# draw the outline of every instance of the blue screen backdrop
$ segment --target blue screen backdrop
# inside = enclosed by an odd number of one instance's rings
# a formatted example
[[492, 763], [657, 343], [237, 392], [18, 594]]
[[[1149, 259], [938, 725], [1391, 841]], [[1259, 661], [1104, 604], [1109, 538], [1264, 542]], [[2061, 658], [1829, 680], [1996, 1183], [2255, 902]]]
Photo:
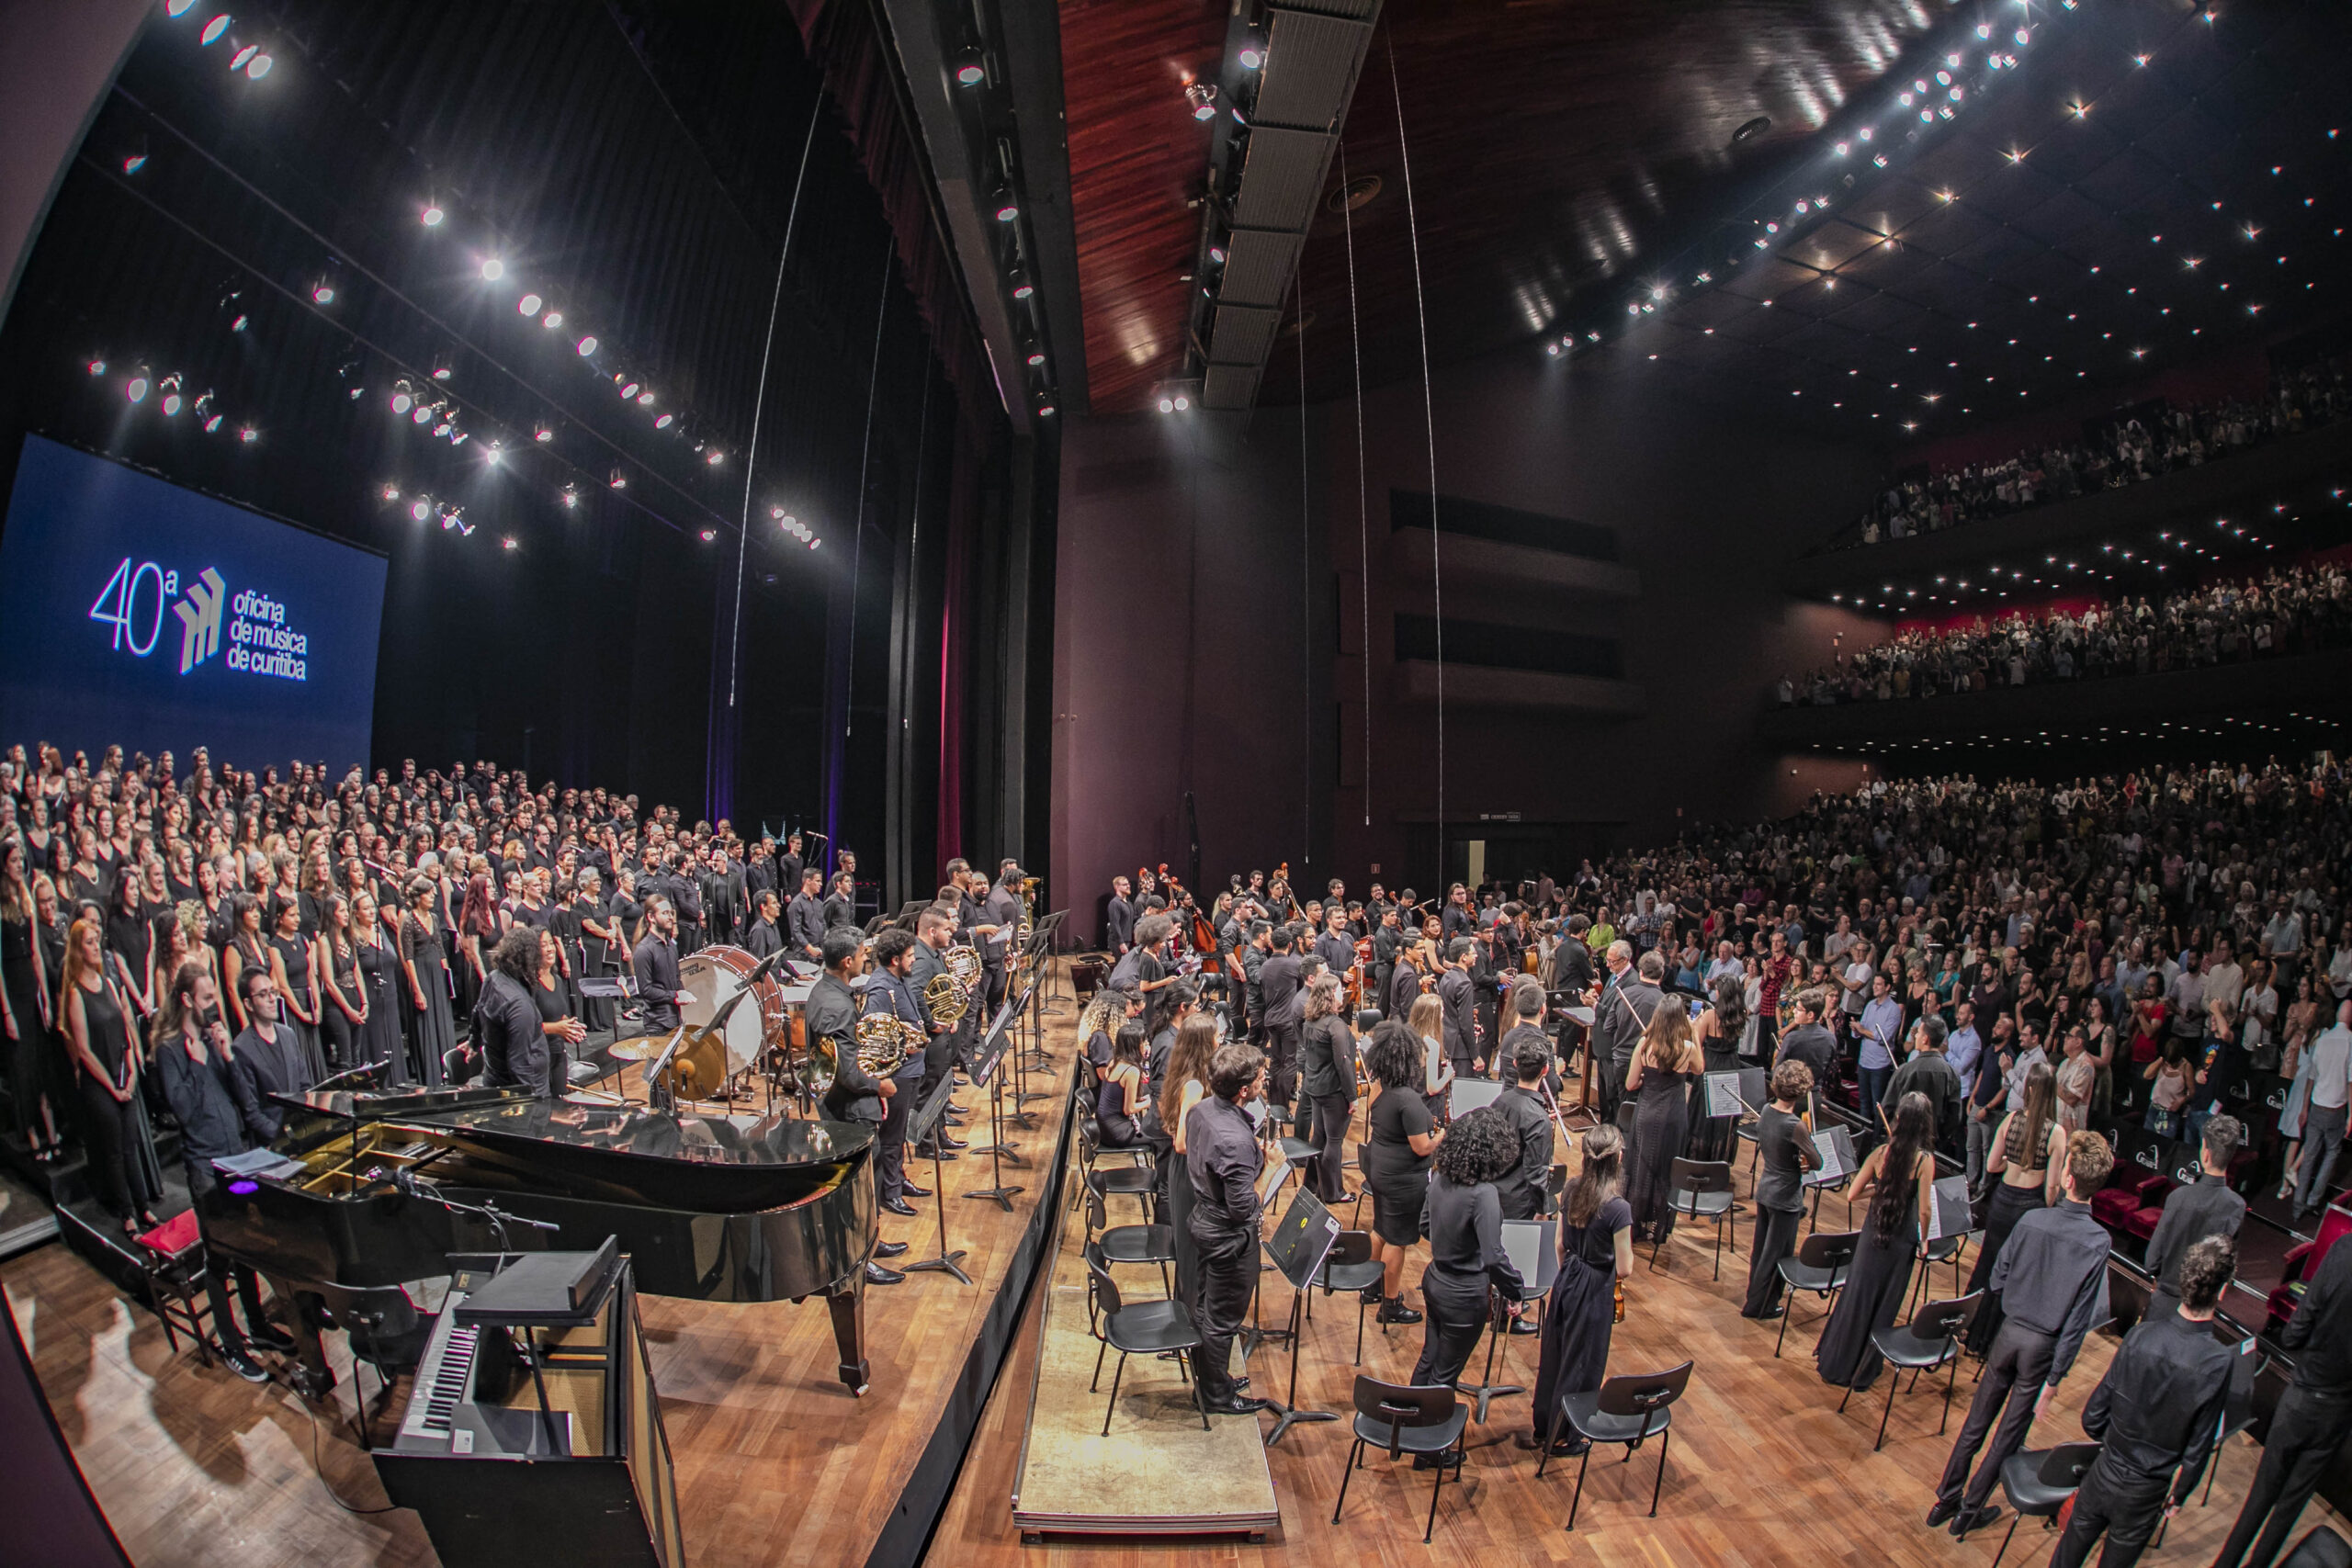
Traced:
[[332, 779], [368, 760], [386, 560], [374, 553], [327, 539], [36, 435], [27, 435], [0, 539], [0, 745], [45, 741], [96, 755], [110, 742], [152, 754], [170, 749], [184, 770], [193, 747], [207, 745], [215, 762], [255, 770], [297, 760], [326, 763]]

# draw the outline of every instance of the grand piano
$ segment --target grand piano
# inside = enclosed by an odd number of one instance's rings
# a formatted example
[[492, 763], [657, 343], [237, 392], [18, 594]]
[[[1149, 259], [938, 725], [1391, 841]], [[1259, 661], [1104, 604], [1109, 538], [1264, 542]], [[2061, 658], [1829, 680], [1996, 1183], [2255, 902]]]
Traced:
[[558, 1248], [592, 1251], [616, 1236], [645, 1293], [727, 1303], [826, 1298], [838, 1347], [840, 1381], [859, 1394], [868, 1383], [862, 1320], [865, 1264], [877, 1235], [872, 1126], [835, 1122], [662, 1111], [638, 1106], [537, 1098], [513, 1089], [472, 1088], [377, 1094], [337, 1091], [277, 1098], [288, 1109], [272, 1168], [225, 1178], [205, 1200], [199, 1217], [209, 1247], [253, 1267], [298, 1306], [300, 1379], [308, 1393], [333, 1386], [318, 1332], [330, 1325], [352, 1334], [355, 1352], [390, 1365], [412, 1363], [429, 1328], [408, 1285], [449, 1274], [449, 1253]]

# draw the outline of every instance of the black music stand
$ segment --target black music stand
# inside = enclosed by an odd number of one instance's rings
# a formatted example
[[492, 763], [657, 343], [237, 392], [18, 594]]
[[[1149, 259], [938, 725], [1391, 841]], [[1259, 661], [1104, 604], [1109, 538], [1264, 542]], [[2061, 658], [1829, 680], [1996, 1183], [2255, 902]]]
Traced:
[[1068, 1010], [1057, 1000], [1062, 977], [1053, 972], [1051, 961], [1061, 926], [1068, 913], [1066, 909], [1050, 913], [1035, 928], [1033, 940], [1046, 979], [1042, 1012], [1057, 1014]]
[[[1556, 1220], [1504, 1223], [1506, 1234], [1506, 1245], [1521, 1274], [1526, 1289], [1520, 1301], [1540, 1302], [1554, 1284], [1558, 1271]], [[1456, 1383], [1457, 1391], [1476, 1400], [1476, 1421], [1484, 1426], [1492, 1399], [1526, 1393], [1524, 1386], [1491, 1383], [1497, 1347], [1508, 1335], [1509, 1314], [1498, 1310], [1494, 1287], [1490, 1286], [1487, 1354], [1480, 1383]]]
[[1263, 1250], [1294, 1290], [1288, 1333], [1292, 1353], [1287, 1398], [1270, 1402], [1276, 1416], [1275, 1425], [1263, 1440], [1266, 1447], [1273, 1446], [1293, 1425], [1338, 1421], [1336, 1413], [1295, 1407], [1298, 1364], [1303, 1345], [1303, 1303], [1315, 1278], [1343, 1228], [1317, 1194], [1302, 1186], [1271, 1236], [1262, 1242]]
[[930, 1099], [911, 1114], [906, 1129], [906, 1143], [919, 1148], [925, 1140], [930, 1141], [934, 1174], [933, 1193], [941, 1195], [936, 1202], [940, 1254], [935, 1258], [903, 1265], [903, 1272], [937, 1271], [948, 1273], [967, 1287], [974, 1282], [958, 1265], [966, 1251], [960, 1249], [950, 1250], [945, 1222], [944, 1186], [942, 1156], [944, 1146], [936, 1137], [944, 1111], [955, 1091], [953, 1071], [944, 1074], [934, 1086]]
[[984, 1148], [971, 1149], [971, 1154], [987, 1153], [991, 1159], [992, 1187], [964, 1192], [965, 1199], [996, 1200], [1009, 1214], [1012, 1210], [1012, 1198], [1026, 1188], [1002, 1184], [1001, 1161], [1010, 1159], [1017, 1166], [1023, 1163], [1004, 1137], [1002, 1076], [998, 1070], [1006, 1048], [1011, 1013], [1009, 1008], [991, 1023], [971, 1062], [967, 1073], [974, 1085], [987, 1083], [991, 1089], [991, 1120], [994, 1141]]
[[[1005, 1113], [1007, 1120], [1024, 1129], [1034, 1130], [1036, 1126], [1035, 1114], [1023, 1109], [1029, 1100], [1051, 1098], [1046, 1093], [1028, 1091], [1025, 1086], [1030, 1052], [1021, 1044], [1017, 1032], [1012, 1037], [1011, 1047], [1014, 1084], [1012, 1095], [1012, 1108]], [[1035, 980], [1032, 976], [1018, 997], [1010, 994], [1001, 1014], [1016, 1032], [1025, 1024]]]

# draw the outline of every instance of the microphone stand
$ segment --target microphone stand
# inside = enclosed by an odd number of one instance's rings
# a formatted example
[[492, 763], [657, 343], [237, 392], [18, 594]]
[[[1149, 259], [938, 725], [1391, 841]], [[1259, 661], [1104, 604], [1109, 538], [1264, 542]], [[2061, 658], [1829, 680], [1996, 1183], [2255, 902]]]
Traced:
[[[367, 1063], [340, 1072], [312, 1086], [312, 1093], [343, 1081], [371, 1077], [380, 1073], [389, 1064], [381, 1061]], [[346, 1162], [355, 1192], [357, 1185], [356, 1166], [360, 1121], [355, 1090], [349, 1098], [349, 1152]]]
[[395, 1172], [392, 1179], [395, 1189], [418, 1201], [435, 1204], [450, 1213], [479, 1215], [490, 1223], [501, 1254], [511, 1250], [506, 1226], [508, 1221], [546, 1233], [559, 1232], [561, 1228], [559, 1224], [505, 1213], [488, 1201], [477, 1206], [454, 1200], [420, 1182], [413, 1170], [403, 1168]]

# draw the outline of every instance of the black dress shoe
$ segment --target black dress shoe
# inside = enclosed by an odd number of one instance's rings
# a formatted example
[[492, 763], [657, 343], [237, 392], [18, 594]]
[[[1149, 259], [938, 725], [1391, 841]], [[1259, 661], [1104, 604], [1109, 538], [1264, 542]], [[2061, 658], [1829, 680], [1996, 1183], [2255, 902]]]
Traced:
[[956, 1139], [943, 1133], [939, 1140], [939, 1147], [945, 1151], [959, 1151], [968, 1147], [968, 1142]]
[[867, 1283], [875, 1285], [889, 1285], [902, 1282], [905, 1277], [901, 1272], [885, 1268], [869, 1260], [865, 1267], [865, 1279]]
[[1413, 1468], [1418, 1471], [1450, 1469], [1461, 1462], [1462, 1455], [1458, 1449], [1452, 1449], [1442, 1452], [1419, 1454], [1415, 1457]]
[[1523, 1317], [1512, 1321], [1510, 1332], [1513, 1336], [1525, 1337], [1541, 1335], [1542, 1327], [1541, 1323], [1530, 1317]]
[[917, 1151], [918, 1157], [938, 1161], [943, 1163], [955, 1161], [961, 1156], [954, 1150], [924, 1147]]
[[1271, 1408], [1271, 1403], [1265, 1400], [1236, 1394], [1224, 1400], [1207, 1402], [1204, 1407], [1208, 1414], [1223, 1416], [1252, 1416]]
[[1422, 1322], [1424, 1314], [1404, 1303], [1399, 1297], [1384, 1302], [1376, 1319], [1383, 1325], [1408, 1325]]
[[903, 1255], [910, 1249], [908, 1244], [901, 1242], [881, 1242], [876, 1245], [874, 1250], [874, 1256], [878, 1258], [893, 1258]]
[[884, 1211], [906, 1217], [913, 1217], [919, 1212], [900, 1199], [883, 1200], [879, 1205]]
[[1924, 1523], [1931, 1529], [1943, 1527], [1958, 1512], [1960, 1505], [1955, 1501], [1939, 1499], [1926, 1514]]
[[269, 1373], [244, 1352], [224, 1347], [219, 1347], [223, 1363], [239, 1377], [252, 1383], [266, 1383], [269, 1380]]
[[273, 1325], [262, 1324], [248, 1329], [245, 1337], [249, 1345], [281, 1353], [292, 1353], [296, 1348], [296, 1341]]
[[900, 1190], [901, 1200], [926, 1198], [933, 1195], [933, 1190], [923, 1188], [912, 1183], [902, 1183]]
[[1956, 1539], [1963, 1539], [1968, 1533], [1996, 1522], [2002, 1510], [1998, 1506], [1988, 1505], [1975, 1508], [1961, 1510], [1950, 1524], [1950, 1532]]

